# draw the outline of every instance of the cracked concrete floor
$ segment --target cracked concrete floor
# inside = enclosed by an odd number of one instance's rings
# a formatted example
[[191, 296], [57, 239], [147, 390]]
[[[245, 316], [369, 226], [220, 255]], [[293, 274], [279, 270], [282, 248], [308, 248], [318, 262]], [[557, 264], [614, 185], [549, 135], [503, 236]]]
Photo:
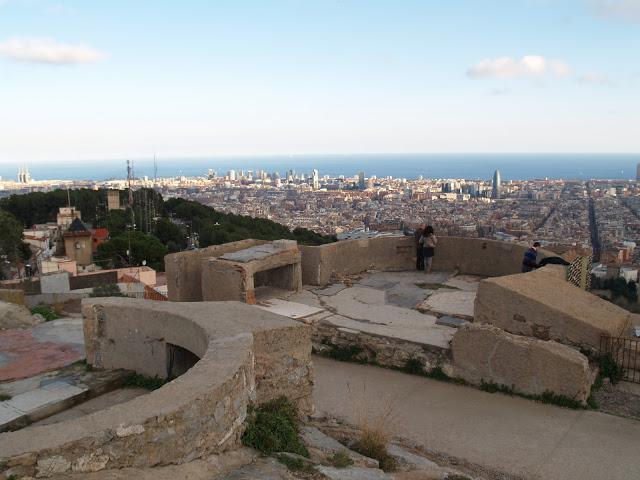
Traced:
[[367, 272], [350, 278], [351, 285], [338, 283], [323, 287], [306, 286], [303, 292], [287, 296], [286, 301], [293, 302], [291, 306], [292, 318], [301, 318], [293, 312], [301, 311], [293, 304], [301, 304], [323, 310], [304, 318], [309, 321], [323, 320], [342, 328], [446, 348], [456, 330], [452, 327], [435, 324], [439, 317], [445, 315], [463, 318], [472, 317], [474, 300], [480, 278], [468, 276], [456, 276], [451, 272], [434, 272], [428, 275], [423, 272], [412, 271], [408, 272]]

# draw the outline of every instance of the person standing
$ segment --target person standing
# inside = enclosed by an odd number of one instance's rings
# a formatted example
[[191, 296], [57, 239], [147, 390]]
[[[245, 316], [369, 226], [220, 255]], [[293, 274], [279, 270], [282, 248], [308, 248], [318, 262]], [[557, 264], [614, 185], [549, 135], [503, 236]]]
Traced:
[[538, 268], [537, 257], [538, 249], [540, 246], [540, 242], [535, 242], [532, 247], [531, 247], [525, 252], [522, 263], [522, 272], [524, 273], [529, 272], [537, 268]]
[[420, 271], [425, 269], [425, 265], [424, 267], [423, 247], [420, 241], [423, 235], [424, 231], [426, 225], [424, 223], [419, 225], [416, 229], [414, 233], [415, 244], [416, 248], [416, 259], [417, 257], [416, 269]]
[[432, 269], [432, 264], [433, 258], [435, 254], [435, 250], [437, 243], [437, 239], [435, 235], [433, 227], [429, 225], [425, 228], [421, 241], [423, 248], [423, 253], [425, 268], [425, 273], [430, 274]]

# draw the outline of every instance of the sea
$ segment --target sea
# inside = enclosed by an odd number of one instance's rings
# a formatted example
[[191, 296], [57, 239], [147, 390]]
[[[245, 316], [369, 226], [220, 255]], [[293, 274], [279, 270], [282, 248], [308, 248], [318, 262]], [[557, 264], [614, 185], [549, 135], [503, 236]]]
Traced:
[[[320, 175], [353, 177], [363, 170], [367, 177], [375, 176], [413, 179], [422, 178], [444, 178], [491, 179], [495, 170], [500, 170], [502, 180], [559, 179], [636, 179], [636, 166], [640, 161], [640, 154], [549, 154], [358, 154], [242, 156], [214, 156], [206, 158], [156, 158], [154, 170], [154, 157], [133, 159], [135, 176], [153, 178], [157, 170], [157, 177], [206, 176], [209, 169], [215, 170], [219, 176], [225, 176], [229, 170], [263, 170], [269, 173], [278, 172], [283, 175], [291, 169], [298, 173], [310, 174], [313, 169], [318, 169]], [[102, 180], [126, 178], [126, 159], [108, 159], [100, 161], [84, 161], [35, 162], [27, 164], [32, 177], [37, 180], [69, 179], [74, 180]], [[25, 164], [3, 160], [0, 164], [0, 176], [4, 179], [16, 179], [19, 168]]]

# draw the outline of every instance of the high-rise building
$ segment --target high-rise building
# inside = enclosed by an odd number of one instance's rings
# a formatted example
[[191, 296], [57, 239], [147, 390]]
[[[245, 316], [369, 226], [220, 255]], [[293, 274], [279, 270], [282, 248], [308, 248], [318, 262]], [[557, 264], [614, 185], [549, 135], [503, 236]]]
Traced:
[[360, 171], [358, 175], [358, 186], [360, 190], [365, 190], [366, 186], [365, 181], [365, 173], [364, 171]]
[[640, 181], [640, 163], [638, 163], [637, 166], [636, 180], [639, 181]]
[[313, 169], [312, 174], [312, 186], [313, 190], [318, 190], [319, 188], [319, 173], [317, 169]]
[[500, 199], [501, 197], [501, 175], [499, 170], [496, 170], [494, 173], [492, 185], [492, 198], [495, 199]]
[[234, 170], [229, 170], [228, 173], [228, 177], [230, 181], [235, 181], [236, 179], [236, 171]]
[[26, 184], [30, 183], [31, 179], [31, 178], [28, 167], [25, 166], [20, 168], [18, 174], [18, 183], [25, 184]]

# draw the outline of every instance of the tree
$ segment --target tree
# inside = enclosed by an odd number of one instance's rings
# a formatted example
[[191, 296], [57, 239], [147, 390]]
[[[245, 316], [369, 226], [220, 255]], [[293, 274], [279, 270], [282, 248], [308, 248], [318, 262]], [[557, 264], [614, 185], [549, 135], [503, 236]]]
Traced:
[[[94, 261], [103, 265], [103, 266], [112, 265], [117, 268], [131, 266], [141, 266], [143, 261], [152, 268], [159, 271], [164, 271], [164, 257], [168, 252], [168, 248], [154, 236], [145, 234], [137, 231], [132, 231], [112, 238], [106, 242], [98, 246], [98, 250]], [[130, 246], [130, 256], [127, 252]]]
[[30, 253], [28, 245], [23, 242], [23, 227], [17, 219], [12, 215], [4, 210], [0, 209], [0, 262], [8, 262], [14, 264], [20, 260], [24, 260], [28, 251], [30, 258]]
[[160, 218], [162, 219], [157, 220], [154, 231], [154, 235], [167, 247], [170, 252], [176, 252], [186, 248], [187, 242], [186, 240], [187, 234], [183, 229], [168, 219]]

